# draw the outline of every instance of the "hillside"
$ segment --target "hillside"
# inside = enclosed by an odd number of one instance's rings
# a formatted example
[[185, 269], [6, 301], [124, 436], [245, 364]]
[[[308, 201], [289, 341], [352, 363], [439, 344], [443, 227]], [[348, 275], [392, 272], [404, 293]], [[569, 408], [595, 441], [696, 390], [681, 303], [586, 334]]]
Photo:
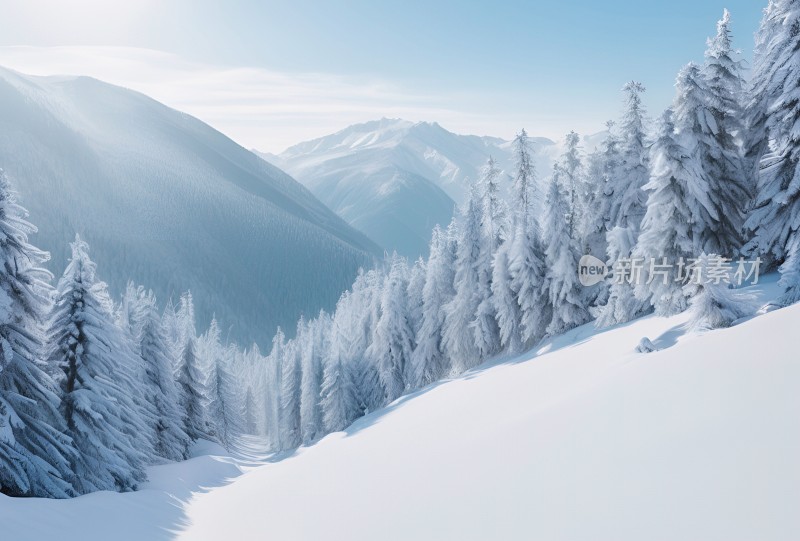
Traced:
[[[345, 430], [286, 457], [245, 457], [201, 456], [183, 464], [156, 467], [148, 489], [133, 494], [94, 494], [69, 501], [2, 499], [0, 520], [14, 539], [169, 539], [193, 540], [282, 538], [318, 540], [345, 530], [349, 540], [503, 539], [681, 541], [792, 540], [800, 529], [800, 503], [800, 426], [798, 422], [800, 366], [792, 340], [800, 305], [760, 315], [729, 329], [700, 334], [685, 331], [686, 313], [670, 318], [647, 317], [600, 333], [588, 324], [517, 358], [497, 359], [461, 377], [424, 389], [364, 418]], [[753, 288], [764, 304], [777, 294], [774, 275]], [[662, 350], [644, 355], [633, 348], [646, 335]]]
[[143, 95], [86, 77], [30, 77], [0, 68], [0, 165], [13, 181], [39, 230], [33, 242], [52, 253], [51, 270], [58, 276], [66, 263], [68, 243], [78, 231], [92, 246], [101, 276], [119, 293], [130, 279], [154, 289], [162, 302], [189, 289], [194, 293], [201, 328], [208, 324], [214, 312], [231, 337], [245, 344], [255, 340], [265, 347], [278, 325], [291, 330], [300, 314], [316, 314], [320, 308], [331, 308], [343, 290], [351, 284], [359, 266], [369, 266], [380, 250], [362, 234], [351, 228], [293, 179], [197, 119], [167, 107]]

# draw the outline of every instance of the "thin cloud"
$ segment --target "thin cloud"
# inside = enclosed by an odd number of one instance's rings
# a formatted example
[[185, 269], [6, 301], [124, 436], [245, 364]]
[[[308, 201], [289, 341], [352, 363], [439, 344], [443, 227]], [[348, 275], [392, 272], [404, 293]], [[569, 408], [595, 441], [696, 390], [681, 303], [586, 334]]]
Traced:
[[360, 80], [321, 73], [284, 73], [255, 68], [227, 68], [187, 61], [173, 54], [146, 49], [118, 47], [14, 47], [0, 47], [0, 65], [31, 75], [87, 75], [141, 92], [172, 107], [197, 117], [225, 133], [244, 146], [276, 152], [297, 142], [334, 132], [350, 124], [385, 117], [398, 117], [413, 120], [436, 120], [452, 128], [471, 126], [470, 133], [496, 125], [497, 119], [463, 112], [444, 105], [448, 100], [435, 96], [415, 95], [385, 81]]

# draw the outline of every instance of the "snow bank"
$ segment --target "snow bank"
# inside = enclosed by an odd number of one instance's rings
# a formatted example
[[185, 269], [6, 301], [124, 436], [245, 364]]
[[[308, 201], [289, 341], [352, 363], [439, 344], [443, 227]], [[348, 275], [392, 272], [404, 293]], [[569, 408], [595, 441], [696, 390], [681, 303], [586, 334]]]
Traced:
[[[624, 540], [790, 540], [800, 531], [800, 421], [800, 363], [793, 333], [800, 318], [800, 305], [763, 314], [732, 328], [700, 334], [686, 332], [686, 313], [669, 319], [650, 317], [600, 332], [586, 325], [544, 345], [535, 355], [496, 360], [460, 378], [426, 388], [281, 461], [215, 456], [215, 449], [186, 463], [153, 468], [151, 483], [138, 494], [96, 494], [69, 501], [0, 499], [4, 539], [105, 539], [258, 540], [269, 539], [424, 540], [469, 539]], [[777, 296], [774, 279], [754, 288], [764, 302]], [[642, 335], [650, 338], [659, 351], [641, 355], [634, 350]]]

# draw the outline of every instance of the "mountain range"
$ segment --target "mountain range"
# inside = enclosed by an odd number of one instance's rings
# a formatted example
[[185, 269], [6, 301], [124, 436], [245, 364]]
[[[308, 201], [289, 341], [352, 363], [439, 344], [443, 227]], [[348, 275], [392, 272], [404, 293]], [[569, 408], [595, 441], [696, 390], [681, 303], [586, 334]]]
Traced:
[[50, 270], [58, 275], [66, 265], [69, 242], [77, 232], [91, 244], [100, 274], [118, 294], [129, 279], [154, 289], [162, 303], [188, 289], [193, 292], [201, 329], [216, 315], [227, 336], [242, 343], [256, 341], [265, 347], [279, 324], [291, 333], [300, 314], [315, 315], [320, 308], [332, 308], [342, 291], [351, 284], [359, 267], [371, 265], [380, 254], [379, 247], [332, 212], [296, 180], [197, 119], [163, 105], [139, 93], [86, 77], [33, 77], [0, 68], [0, 164], [14, 184], [39, 231], [32, 242], [52, 253]]
[[[366, 234], [387, 251], [395, 250], [410, 257], [426, 254], [432, 227], [437, 223], [444, 226], [449, 222], [455, 208], [465, 201], [471, 181], [479, 180], [481, 169], [491, 155], [505, 172], [504, 185], [510, 187], [510, 174], [513, 170], [512, 143], [497, 137], [461, 135], [450, 132], [437, 123], [384, 119], [353, 125], [333, 134], [292, 146], [278, 155], [260, 153], [264, 159], [287, 171], [351, 225]], [[541, 137], [531, 137], [540, 180], [549, 174], [560, 147], [552, 140]]]

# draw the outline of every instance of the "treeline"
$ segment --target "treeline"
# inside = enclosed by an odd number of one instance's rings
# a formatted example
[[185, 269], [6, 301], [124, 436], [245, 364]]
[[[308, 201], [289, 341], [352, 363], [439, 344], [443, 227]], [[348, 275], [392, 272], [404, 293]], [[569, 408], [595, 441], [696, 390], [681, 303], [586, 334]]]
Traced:
[[[726, 10], [714, 37], [709, 39], [703, 65], [689, 64], [678, 74], [674, 104], [654, 123], [649, 121], [642, 103], [643, 85], [635, 81], [625, 85], [622, 119], [608, 123], [608, 134], [600, 148], [585, 157], [577, 133], [567, 134], [564, 152], [545, 182], [538, 182], [525, 130], [514, 140], [515, 167], [510, 201], [501, 197], [503, 175], [490, 158], [467, 203], [446, 229], [434, 228], [428, 258], [411, 264], [394, 254], [381, 267], [362, 273], [332, 313], [299, 322], [297, 336], [289, 341], [279, 330], [270, 353], [249, 367], [253, 396], [259, 399], [258, 431], [277, 449], [290, 449], [346, 427], [354, 420], [440, 378], [460, 374], [492, 356], [528, 350], [543, 340], [595, 319], [600, 327], [622, 323], [651, 312], [667, 316], [692, 308], [691, 324], [707, 329], [729, 325], [755, 312], [754, 300], [730, 285], [729, 263], [745, 258], [763, 260], [761, 271], [780, 266], [787, 305], [798, 300], [800, 185], [797, 166], [800, 153], [798, 122], [800, 57], [800, 1], [777, 0], [770, 3], [758, 34], [752, 81], [748, 84], [742, 76], [742, 64], [732, 46], [729, 14]], [[577, 272], [580, 256], [587, 253], [605, 257], [610, 265], [629, 259], [658, 263], [643, 266], [639, 278], [607, 280], [590, 288], [581, 286]], [[534, 216], [532, 202], [544, 184], [544, 215]]]
[[[515, 167], [510, 201], [501, 197], [504, 175], [490, 159], [464, 207], [445, 229], [433, 229], [428, 259], [410, 263], [394, 254], [381, 267], [362, 272], [331, 313], [300, 321], [291, 340], [279, 330], [267, 355], [228, 344], [215, 321], [201, 337], [196, 334], [191, 294], [159, 313], [153, 294], [131, 285], [119, 303], [112, 302], [83, 241], [76, 237], [68, 267], [54, 289], [50, 275], [40, 268], [48, 256], [27, 242], [34, 231], [4, 177], [0, 181], [0, 463], [0, 491], [19, 496], [67, 497], [99, 489], [130, 490], [144, 479], [146, 465], [185, 458], [192, 441], [202, 437], [230, 445], [240, 433], [260, 433], [275, 450], [290, 449], [342, 428], [410, 391], [470, 369], [491, 356], [528, 350], [543, 340], [595, 319], [600, 326], [622, 323], [649, 312], [670, 315], [691, 308], [693, 324], [706, 329], [729, 325], [755, 309], [746, 295], [722, 282], [686, 283], [678, 266], [665, 269], [666, 280], [654, 279], [655, 267], [644, 267], [641, 280], [606, 280], [592, 287], [580, 286], [577, 270], [581, 254], [605, 255], [610, 263], [637, 258], [671, 262], [693, 260], [694, 271], [705, 276], [727, 259], [762, 257], [766, 266], [779, 267], [786, 305], [800, 297], [800, 176], [800, 98], [800, 0], [774, 0], [768, 5], [757, 39], [752, 80], [746, 85], [732, 45], [727, 11], [709, 43], [703, 65], [690, 64], [679, 73], [674, 104], [652, 128], [640, 99], [645, 87], [635, 81], [624, 86], [624, 112], [599, 149], [585, 157], [576, 133], [567, 135], [564, 152], [545, 182], [538, 182], [525, 130], [514, 140]], [[531, 210], [543, 184], [546, 202], [541, 217]]]

